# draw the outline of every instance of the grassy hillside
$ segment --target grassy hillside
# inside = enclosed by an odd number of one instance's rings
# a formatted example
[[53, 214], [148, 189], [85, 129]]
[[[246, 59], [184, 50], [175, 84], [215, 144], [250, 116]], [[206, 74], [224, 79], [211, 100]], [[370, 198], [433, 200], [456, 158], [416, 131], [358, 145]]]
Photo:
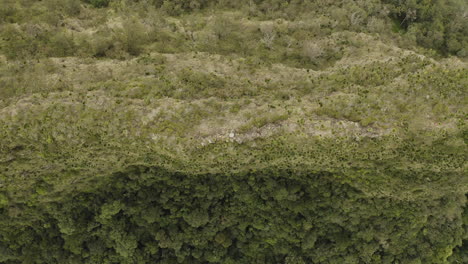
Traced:
[[468, 263], [468, 249], [467, 102], [468, 8], [465, 0], [401, 1], [277, 0], [226, 1], [192, 0], [161, 1], [99, 0], [78, 1], [68, 0], [4, 0], [0, 6], [0, 263], [223, 263]]

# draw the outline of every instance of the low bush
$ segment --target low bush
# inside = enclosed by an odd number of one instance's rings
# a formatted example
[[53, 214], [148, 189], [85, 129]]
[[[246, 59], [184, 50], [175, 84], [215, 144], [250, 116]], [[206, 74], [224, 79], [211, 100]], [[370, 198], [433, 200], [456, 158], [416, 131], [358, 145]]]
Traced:
[[111, 0], [84, 0], [85, 2], [90, 4], [94, 7], [98, 8], [107, 7], [109, 4]]

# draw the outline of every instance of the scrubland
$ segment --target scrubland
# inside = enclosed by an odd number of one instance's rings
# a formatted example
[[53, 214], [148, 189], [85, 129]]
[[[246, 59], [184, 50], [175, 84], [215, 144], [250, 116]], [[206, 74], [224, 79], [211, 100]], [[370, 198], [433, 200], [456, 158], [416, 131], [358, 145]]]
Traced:
[[181, 0], [167, 1], [95, 0], [81, 1], [65, 0], [2, 0], [0, 7], [0, 262], [5, 263], [362, 263], [468, 263], [468, 181], [466, 161], [467, 128], [468, 46], [468, 8], [465, 1], [327, 0], [305, 1], [253, 0], [249, 1]]

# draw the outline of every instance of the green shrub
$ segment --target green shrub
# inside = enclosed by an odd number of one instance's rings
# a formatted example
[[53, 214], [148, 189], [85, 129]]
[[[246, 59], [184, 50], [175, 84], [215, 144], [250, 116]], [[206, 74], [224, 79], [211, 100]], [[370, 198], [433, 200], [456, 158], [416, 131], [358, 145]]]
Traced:
[[33, 57], [37, 57], [43, 55], [40, 50], [41, 46], [41, 39], [47, 38], [48, 32], [42, 31], [44, 30], [39, 30], [35, 33], [30, 34], [26, 32], [23, 28], [16, 24], [6, 24], [0, 25], [1, 31], [1, 35], [3, 39], [2, 43], [2, 52], [7, 58], [12, 59], [24, 58]]
[[73, 36], [69, 32], [63, 31], [59, 31], [50, 37], [47, 44], [44, 45], [47, 50], [45, 52], [47, 57], [63, 57], [75, 55], [76, 50], [77, 48], [74, 41]]
[[463, 55], [466, 54], [466, 47], [468, 44], [468, 25], [466, 22], [466, 10], [467, 6], [466, 1], [460, 0], [443, 0], [421, 1], [414, 0], [401, 2], [396, 0], [384, 0], [385, 3], [389, 3], [392, 8], [392, 16], [403, 29], [413, 32], [418, 43], [424, 47], [434, 49], [443, 53], [447, 53]]
[[83, 0], [86, 2], [97, 8], [106, 7], [108, 6], [111, 0]]
[[46, 5], [49, 12], [48, 13], [52, 11], [57, 11], [58, 13], [54, 15], [61, 17], [60, 16], [60, 14], [65, 14], [73, 17], [79, 15], [81, 11], [81, 5], [82, 5], [81, 1], [71, 0], [43, 0], [45, 5]]
[[133, 56], [137, 56], [143, 51], [143, 47], [148, 41], [147, 32], [144, 26], [136, 19], [129, 19], [124, 21], [122, 29], [118, 30], [115, 37], [117, 42], [118, 42], [122, 45], [122, 49], [129, 54]]
[[4, 0], [0, 6], [0, 22], [4, 22], [13, 23], [17, 22], [22, 19], [21, 18], [23, 14], [22, 9], [18, 7], [15, 0]]
[[173, 16], [177, 16], [180, 15], [185, 12], [189, 12], [202, 9], [203, 8], [207, 7], [210, 2], [214, 2], [216, 1], [204, 0], [162, 0], [164, 1], [159, 0], [157, 1], [156, 2], [156, 6], [160, 7], [164, 11], [168, 14]]

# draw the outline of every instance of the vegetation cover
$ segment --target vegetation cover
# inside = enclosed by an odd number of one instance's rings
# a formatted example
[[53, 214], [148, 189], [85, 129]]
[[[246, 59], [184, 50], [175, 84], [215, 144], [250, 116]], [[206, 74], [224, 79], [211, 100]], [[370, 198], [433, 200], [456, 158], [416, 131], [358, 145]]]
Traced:
[[2, 0], [0, 7], [0, 263], [286, 263], [401, 263], [468, 263], [468, 206], [467, 145], [468, 30], [467, 3], [461, 0], [367, 0], [341, 0], [290, 1], [268, 0], [230, 1], [218, 0], [41, 0]]

